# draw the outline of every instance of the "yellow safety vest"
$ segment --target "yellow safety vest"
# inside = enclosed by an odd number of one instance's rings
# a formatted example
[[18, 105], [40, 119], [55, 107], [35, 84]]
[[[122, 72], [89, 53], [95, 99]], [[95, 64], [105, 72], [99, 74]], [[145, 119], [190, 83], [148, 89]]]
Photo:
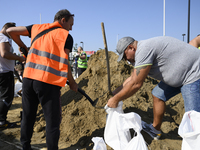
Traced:
[[86, 56], [86, 58], [85, 59], [81, 59], [79, 56], [78, 63], [78, 68], [87, 68], [87, 56], [86, 52], [83, 51], [80, 55], [84, 53]]

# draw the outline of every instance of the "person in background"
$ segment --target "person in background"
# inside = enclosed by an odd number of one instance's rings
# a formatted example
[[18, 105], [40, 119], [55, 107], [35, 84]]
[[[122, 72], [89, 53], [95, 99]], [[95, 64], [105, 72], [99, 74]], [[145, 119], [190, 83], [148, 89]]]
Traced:
[[[17, 63], [15, 66], [16, 73], [14, 74], [16, 74], [19, 81], [20, 82], [22, 83], [23, 71], [24, 69], [22, 64], [21, 63]], [[20, 88], [18, 92], [17, 90], [17, 95], [20, 97], [22, 97], [22, 88]], [[17, 84], [19, 83], [14, 83]], [[15, 88], [15, 90], [16, 90], [16, 89]]]
[[[25, 64], [21, 62], [17, 61], [16, 60], [15, 68], [16, 72], [17, 70], [19, 75], [22, 79], [23, 75], [24, 67]], [[20, 55], [20, 56], [24, 57], [24, 56], [21, 52]], [[20, 51], [20, 47], [19, 50]], [[21, 81], [20, 80], [20, 82], [21, 82]]]
[[85, 51], [84, 52], [82, 47], [78, 47], [78, 53], [80, 54], [78, 60], [77, 64], [78, 62], [78, 76], [80, 76], [87, 68], [87, 55]]
[[187, 43], [179, 40], [172, 37], [164, 36], [156, 37], [145, 40], [137, 41], [131, 37], [124, 37], [118, 41], [116, 50], [119, 54], [118, 62], [123, 59], [129, 61], [134, 67], [133, 71], [130, 77], [125, 80], [123, 84], [114, 91], [113, 92], [113, 97], [108, 100], [107, 106], [112, 108], [116, 108], [118, 106], [118, 102], [123, 100], [131, 96], [137, 92], [142, 86], [145, 79], [148, 75], [160, 81], [157, 86], [153, 89], [152, 93], [153, 99], [153, 123], [148, 124], [143, 121], [142, 124], [143, 130], [149, 134], [153, 139], [159, 139], [161, 136], [161, 127], [162, 121], [166, 108], [165, 102], [174, 96], [180, 93], [182, 94], [184, 101], [185, 112], [193, 110], [200, 112], [200, 99], [199, 101], [200, 93], [200, 51], [196, 48]]
[[196, 37], [189, 42], [189, 44], [199, 49], [200, 49], [200, 34], [198, 35], [196, 36], [198, 37]]
[[[21, 61], [20, 63], [17, 59], [17, 61], [15, 61], [14, 74], [15, 78], [16, 76], [20, 83], [21, 81], [22, 83], [22, 76], [19, 75], [20, 71], [19, 73], [18, 68], [15, 67], [19, 64], [19, 63], [24, 65]], [[15, 52], [14, 54], [16, 54]]]
[[78, 70], [77, 66], [78, 68], [78, 62], [79, 54], [77, 52], [77, 55], [75, 57], [75, 80], [78, 76], [78, 71], [76, 70]]
[[0, 128], [5, 128], [14, 127], [15, 125], [15, 123], [11, 123], [7, 121], [7, 114], [10, 107], [11, 107], [14, 96], [14, 84], [15, 86], [14, 79], [14, 74], [15, 60], [17, 60], [21, 62], [25, 62], [25, 58], [17, 55], [13, 53], [14, 51], [12, 47], [12, 41], [11, 37], [7, 34], [6, 30], [10, 28], [11, 27], [15, 27], [15, 23], [10, 22], [5, 24], [0, 32]]
[[21, 125], [21, 137], [20, 139], [24, 150], [31, 150], [31, 139], [33, 132], [33, 127], [35, 122], [37, 109], [40, 102], [44, 115], [46, 122], [46, 142], [48, 150], [58, 150], [58, 143], [60, 135], [60, 131], [59, 127], [61, 122], [61, 112], [60, 95], [60, 91], [61, 87], [64, 87], [68, 79], [69, 83], [70, 89], [77, 92], [78, 86], [74, 79], [73, 79], [68, 58], [69, 54], [72, 50], [73, 43], [73, 39], [69, 32], [72, 28], [74, 20], [74, 15], [70, 13], [66, 8], [57, 12], [54, 18], [54, 23], [36, 24], [28, 26], [21, 26], [8, 29], [7, 31], [9, 34], [18, 45], [26, 50], [28, 49], [25, 44], [20, 40], [20, 35], [27, 36], [31, 37], [31, 42], [33, 41], [34, 37], [43, 31], [51, 28], [60, 27], [51, 31], [34, 41], [31, 46], [27, 56], [26, 63], [23, 75], [23, 84], [22, 105], [23, 109]]
[[77, 77], [77, 63], [76, 56], [73, 60], [72, 65], [71, 65], [74, 75], [74, 79], [78, 78]]

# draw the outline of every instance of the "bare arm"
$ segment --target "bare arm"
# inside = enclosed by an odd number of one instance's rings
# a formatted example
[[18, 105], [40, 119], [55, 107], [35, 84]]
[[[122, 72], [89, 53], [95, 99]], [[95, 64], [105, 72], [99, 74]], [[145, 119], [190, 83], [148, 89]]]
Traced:
[[107, 107], [116, 108], [118, 105], [119, 101], [121, 101], [131, 96], [137, 92], [141, 87], [150, 70], [151, 66], [145, 66], [143, 67], [135, 68], [132, 73], [130, 77], [124, 82], [126, 82], [124, 86], [123, 87], [120, 92], [119, 92], [113, 97], [109, 99], [107, 105], [109, 106]]
[[11, 52], [10, 51], [11, 45], [7, 42], [2, 42], [4, 43], [0, 43], [0, 53], [1, 57], [5, 58], [9, 60], [19, 60], [21, 62], [25, 62], [25, 58], [21, 56], [18, 56], [14, 54]]
[[86, 57], [86, 55], [84, 55], [80, 56], [82, 55], [78, 56], [82, 59], [85, 59]]
[[193, 46], [198, 48], [199, 46], [200, 48], [200, 36], [198, 36], [196, 37], [189, 42], [189, 44]]
[[17, 27], [12, 27], [7, 29], [6, 31], [19, 47], [23, 47], [24, 48], [28, 51], [27, 47], [23, 42], [20, 37], [20, 35], [25, 36], [29, 36], [29, 33], [26, 27], [24, 26], [19, 26]]
[[123, 86], [131, 80], [131, 76], [129, 77], [124, 81], [122, 85], [115, 89], [112, 93], [114, 95], [115, 95], [122, 90]]

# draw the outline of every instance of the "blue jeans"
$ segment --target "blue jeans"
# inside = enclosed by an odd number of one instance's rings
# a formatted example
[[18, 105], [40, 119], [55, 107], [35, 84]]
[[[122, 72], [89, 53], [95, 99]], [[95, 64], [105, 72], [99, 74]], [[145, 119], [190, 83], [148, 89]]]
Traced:
[[192, 110], [194, 110], [198, 112], [200, 112], [200, 79], [190, 84], [184, 85], [180, 87], [172, 87], [168, 85], [161, 81], [157, 86], [153, 89], [152, 94], [156, 97], [164, 101], [165, 102], [171, 98], [172, 97], [180, 93], [181, 91], [184, 101], [185, 112]]

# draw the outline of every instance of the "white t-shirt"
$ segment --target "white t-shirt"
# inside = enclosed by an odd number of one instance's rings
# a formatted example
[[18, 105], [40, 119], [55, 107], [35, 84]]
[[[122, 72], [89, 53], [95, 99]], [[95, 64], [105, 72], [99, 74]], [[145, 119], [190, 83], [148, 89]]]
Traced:
[[[16, 60], [9, 60], [5, 58], [2, 58], [0, 54], [0, 73], [5, 73], [10, 71], [14, 71], [15, 61]], [[9, 42], [10, 46], [11, 44], [10, 51], [11, 52], [13, 53], [14, 51], [12, 47], [12, 40], [8, 38], [8, 37], [1, 33], [0, 34], [0, 43], [7, 42]]]

